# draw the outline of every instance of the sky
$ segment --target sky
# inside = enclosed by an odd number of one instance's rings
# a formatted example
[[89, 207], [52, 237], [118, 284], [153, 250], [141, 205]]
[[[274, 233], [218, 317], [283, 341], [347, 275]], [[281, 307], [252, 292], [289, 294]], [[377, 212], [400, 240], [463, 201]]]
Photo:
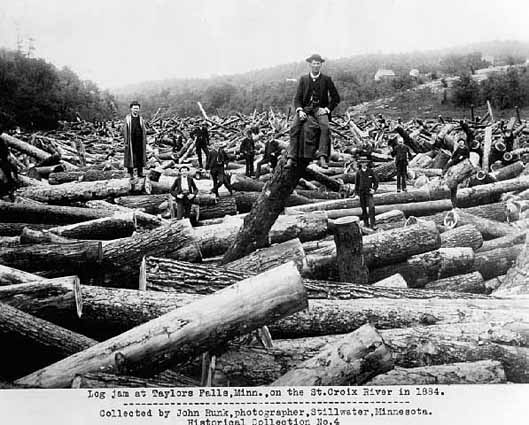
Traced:
[[114, 88], [141, 81], [188, 77], [205, 77], [243, 72], [301, 60], [316, 51], [329, 60], [364, 53], [394, 53], [450, 47], [474, 42], [496, 40], [514, 40], [529, 41], [529, 2], [521, 0], [300, 0], [91, 0], [0, 0], [0, 47], [16, 48], [18, 36], [27, 49], [27, 39], [34, 38], [35, 56], [42, 57], [60, 67], [68, 66], [84, 79], [91, 79], [104, 88]]

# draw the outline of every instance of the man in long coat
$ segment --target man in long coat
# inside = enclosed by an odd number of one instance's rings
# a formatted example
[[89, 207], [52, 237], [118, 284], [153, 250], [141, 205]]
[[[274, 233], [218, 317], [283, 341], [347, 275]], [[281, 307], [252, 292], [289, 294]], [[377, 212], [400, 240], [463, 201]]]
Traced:
[[134, 169], [137, 169], [137, 173], [138, 177], [143, 177], [143, 168], [146, 163], [146, 132], [144, 119], [139, 115], [140, 107], [139, 102], [133, 101], [130, 105], [130, 109], [131, 113], [126, 116], [123, 127], [123, 133], [125, 146], [124, 157], [124, 166], [128, 171], [132, 179], [134, 176]]

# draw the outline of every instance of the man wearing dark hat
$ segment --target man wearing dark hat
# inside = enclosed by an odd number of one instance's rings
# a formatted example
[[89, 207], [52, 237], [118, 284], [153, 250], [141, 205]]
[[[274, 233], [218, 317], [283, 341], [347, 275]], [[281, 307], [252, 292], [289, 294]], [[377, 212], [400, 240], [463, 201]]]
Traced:
[[404, 144], [403, 138], [397, 135], [397, 143], [393, 149], [393, 154], [395, 158], [395, 162], [397, 173], [397, 192], [401, 192], [401, 188], [405, 192], [407, 191], [406, 186], [408, 160], [411, 156], [408, 146]]
[[359, 163], [360, 163], [360, 167], [355, 176], [355, 194], [359, 196], [360, 205], [362, 209], [362, 218], [366, 227], [370, 227], [376, 231], [375, 214], [375, 209], [373, 195], [378, 188], [378, 178], [372, 169], [368, 167], [368, 158], [360, 158]]
[[186, 164], [180, 167], [180, 175], [175, 180], [171, 188], [170, 192], [176, 201], [177, 219], [179, 220], [185, 217], [189, 217], [192, 202], [195, 198], [198, 192], [198, 189], [193, 178], [189, 176], [189, 168]]
[[290, 129], [290, 144], [287, 156], [287, 168], [294, 166], [299, 155], [299, 138], [304, 121], [310, 116], [317, 120], [320, 128], [320, 135], [315, 156], [319, 161], [319, 165], [324, 168], [327, 168], [327, 160], [330, 153], [330, 140], [329, 121], [331, 113], [340, 102], [340, 98], [331, 77], [324, 75], [320, 72], [322, 64], [325, 60], [318, 54], [314, 54], [305, 60], [310, 64], [310, 74], [301, 76], [294, 99], [294, 105], [296, 112], [293, 122]]
[[224, 151], [224, 146], [221, 144], [220, 148], [210, 150], [207, 161], [206, 168], [210, 173], [213, 183], [212, 193], [219, 197], [218, 189], [223, 185], [227, 188], [231, 195], [234, 193], [230, 183], [230, 176], [226, 174], [225, 167], [228, 163], [230, 158], [228, 154]]
[[254, 133], [252, 128], [248, 128], [245, 132], [245, 137], [242, 141], [240, 147], [240, 153], [241, 157], [245, 159], [245, 167], [246, 165], [245, 174], [248, 177], [252, 177], [254, 173], [255, 146], [255, 142], [253, 136]]
[[207, 124], [204, 122], [201, 127], [197, 127], [191, 136], [195, 138], [195, 143], [196, 153], [198, 157], [199, 167], [201, 168], [203, 167], [202, 156], [202, 152], [204, 153], [206, 162], [209, 154], [208, 146], [209, 144], [209, 133], [207, 128]]
[[136, 100], [130, 103], [130, 109], [131, 113], [126, 116], [123, 127], [123, 133], [125, 145], [124, 160], [124, 165], [127, 169], [132, 179], [134, 176], [134, 169], [137, 169], [137, 173], [138, 177], [143, 177], [143, 168], [146, 163], [146, 132], [144, 119], [139, 115], [140, 105]]

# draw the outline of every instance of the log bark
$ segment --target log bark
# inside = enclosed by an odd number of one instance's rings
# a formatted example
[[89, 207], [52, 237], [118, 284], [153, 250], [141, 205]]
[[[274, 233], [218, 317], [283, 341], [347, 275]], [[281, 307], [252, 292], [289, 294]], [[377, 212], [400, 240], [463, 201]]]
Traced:
[[526, 240], [512, 267], [507, 272], [500, 287], [494, 291], [494, 296], [513, 296], [529, 294], [529, 286], [527, 282], [527, 278], [529, 266], [529, 248], [526, 237]]
[[471, 224], [462, 225], [442, 233], [440, 234], [442, 248], [465, 247], [469, 247], [476, 251], [483, 245], [483, 238], [481, 233], [475, 225]]
[[393, 161], [378, 166], [373, 169], [373, 170], [376, 174], [380, 182], [392, 181], [394, 177], [395, 177], [397, 173], [396, 165]]
[[[529, 349], [519, 342], [524, 340], [521, 335], [512, 330], [506, 325], [493, 325], [485, 321], [480, 323], [453, 324], [429, 326], [421, 326], [400, 329], [380, 330], [380, 335], [393, 354], [395, 366], [410, 368], [487, 360], [495, 360], [500, 362], [504, 368], [507, 380], [513, 382], [529, 382]], [[225, 375], [232, 386], [246, 386], [267, 385], [303, 361], [313, 356], [326, 344], [332, 343], [343, 337], [340, 335], [330, 335], [318, 337], [283, 340], [275, 340], [273, 349], [238, 347], [223, 354], [217, 361], [217, 370]]]
[[337, 385], [361, 385], [373, 377], [392, 369], [393, 365], [391, 353], [385, 345], [383, 340], [373, 327], [369, 325], [364, 325], [359, 329], [324, 347], [313, 357], [297, 365], [270, 385], [275, 386], [304, 386]]
[[0, 265], [0, 285], [10, 285], [28, 282], [34, 280], [39, 280], [40, 278], [39, 276], [20, 270], [3, 265]]
[[32, 157], [40, 161], [46, 160], [53, 155], [36, 147], [28, 143], [18, 139], [3, 132], [0, 136], [7, 144], [10, 147], [16, 150]]
[[42, 224], [20, 223], [0, 223], [0, 236], [20, 236], [24, 227], [28, 227], [35, 230], [46, 230], [54, 226], [51, 224]]
[[483, 277], [478, 271], [466, 274], [454, 276], [427, 283], [425, 286], [426, 289], [446, 291], [465, 292], [480, 294], [486, 294], [491, 293], [485, 285]]
[[[233, 196], [235, 198], [237, 210], [240, 213], [246, 213], [250, 212], [253, 205], [259, 196], [259, 192], [235, 192]], [[294, 193], [289, 196], [286, 201], [286, 205], [287, 207], [306, 204], [314, 202], [315, 201], [308, 197], [300, 195], [299, 191], [295, 191], [299, 193]]]
[[63, 226], [56, 227], [46, 230], [49, 232], [66, 238], [75, 239], [82, 239], [105, 240], [122, 238], [131, 236], [136, 229], [134, 213], [120, 213], [110, 217], [106, 217]]
[[403, 289], [408, 287], [407, 283], [403, 277], [399, 274], [396, 274], [381, 280], [373, 284], [374, 287], [389, 288], [399, 288]]
[[107, 180], [127, 178], [129, 173], [125, 170], [107, 170], [109, 171], [93, 169], [86, 170], [57, 172], [50, 173], [48, 177], [48, 184], [55, 185], [72, 182], [86, 182]]
[[321, 172], [321, 169], [314, 164], [310, 164], [305, 170], [304, 174], [308, 180], [313, 180], [318, 182], [324, 185], [328, 190], [336, 192], [340, 192], [343, 188], [343, 184], [327, 176]]
[[208, 219], [224, 217], [224, 216], [237, 214], [237, 202], [235, 198], [230, 196], [231, 197], [220, 197], [217, 203], [213, 205], [200, 206], [199, 215], [200, 213], [200, 219]]
[[473, 271], [479, 271], [485, 280], [488, 280], [506, 273], [512, 267], [515, 262], [517, 257], [521, 251], [523, 245], [515, 245], [505, 248], [498, 248], [483, 252], [476, 253], [474, 262]]
[[120, 375], [105, 373], [87, 373], [82, 375], [77, 375], [72, 382], [72, 388], [76, 389], [81, 388], [152, 388], [175, 387], [200, 387], [200, 382], [188, 377], [176, 373], [164, 378], [163, 373], [156, 377], [150, 378], [139, 377], [127, 375]]
[[51, 224], [67, 224], [113, 216], [114, 212], [109, 210], [49, 205], [42, 204], [18, 203], [13, 203], [0, 201], [0, 221], [17, 223], [23, 221], [28, 223]]
[[134, 189], [131, 184], [129, 179], [113, 179], [113, 180], [73, 183], [66, 183], [58, 185], [25, 187], [16, 191], [16, 195], [46, 203], [57, 204], [62, 204], [99, 199], [122, 196], [130, 194]]
[[526, 231], [514, 233], [500, 238], [493, 239], [486, 241], [484, 241], [482, 246], [475, 252], [483, 252], [492, 250], [500, 248], [508, 248], [514, 245], [524, 244], [526, 237]]
[[525, 166], [522, 161], [517, 161], [513, 163], [501, 168], [497, 171], [491, 173], [494, 179], [498, 181], [506, 180], [515, 178], [521, 174], [525, 170]]
[[334, 241], [336, 249], [336, 259], [338, 271], [339, 281], [344, 282], [351, 282], [361, 284], [366, 284], [368, 279], [368, 271], [364, 261], [362, 235], [358, 223], [358, 218], [345, 218], [334, 221], [331, 228], [334, 235]]
[[82, 241], [71, 239], [65, 238], [50, 232], [44, 231], [33, 230], [29, 228], [25, 228], [20, 236], [20, 244], [44, 244], [48, 243], [57, 244], [67, 244]]
[[17, 383], [47, 388], [69, 387], [76, 375], [96, 371], [115, 371], [123, 359], [121, 368], [133, 371], [159, 370], [170, 362], [183, 362], [201, 353], [223, 345], [228, 341], [305, 307], [307, 303], [306, 296], [299, 274], [293, 264], [288, 264], [246, 280], [167, 314], [118, 336], [17, 380]]
[[459, 163], [449, 168], [446, 174], [444, 179], [446, 184], [450, 189], [455, 188], [464, 180], [472, 176], [473, 173], [475, 173], [475, 169], [472, 163], [467, 158]]
[[504, 369], [501, 362], [493, 360], [482, 360], [483, 361], [453, 363], [445, 365], [427, 366], [412, 368], [396, 368], [384, 374], [376, 376], [364, 385], [369, 386], [410, 385], [440, 385], [463, 384], [493, 384], [506, 383], [506, 378]]
[[427, 252], [410, 257], [406, 262], [377, 268], [370, 270], [370, 282], [374, 282], [390, 276], [396, 273], [400, 273], [406, 281], [409, 287], [416, 288], [424, 287], [426, 283], [443, 278], [466, 273], [472, 270], [475, 258], [474, 251], [470, 248], [441, 248], [434, 251]]
[[445, 225], [449, 223], [449, 225], [453, 226], [473, 225], [479, 230], [483, 237], [483, 239], [492, 239], [513, 234], [515, 230], [513, 227], [505, 223], [503, 223], [476, 216], [460, 209], [456, 209], [449, 212], [445, 217]]

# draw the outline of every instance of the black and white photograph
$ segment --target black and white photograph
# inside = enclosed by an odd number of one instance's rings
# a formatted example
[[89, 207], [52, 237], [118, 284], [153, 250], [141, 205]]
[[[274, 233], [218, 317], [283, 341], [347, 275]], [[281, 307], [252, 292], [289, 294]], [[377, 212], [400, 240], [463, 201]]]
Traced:
[[0, 1], [0, 423], [243, 425], [310, 425], [456, 423], [526, 423], [520, 413], [529, 393], [529, 111], [529, 3], [519, 0], [420, 1], [416, 0], [171, 0]]

